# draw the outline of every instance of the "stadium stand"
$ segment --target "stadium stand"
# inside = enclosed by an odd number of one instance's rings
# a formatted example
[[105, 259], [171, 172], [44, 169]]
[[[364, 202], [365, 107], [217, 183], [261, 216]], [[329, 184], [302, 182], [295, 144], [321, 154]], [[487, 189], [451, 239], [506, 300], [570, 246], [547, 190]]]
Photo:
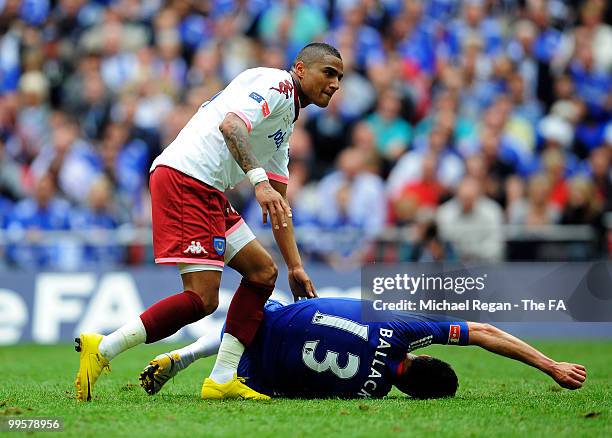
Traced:
[[[338, 0], [256, 0], [247, 2], [236, 0], [2, 0], [0, 10], [0, 268], [76, 268], [151, 263], [148, 169], [153, 158], [171, 141], [195, 110], [243, 69], [261, 65], [288, 69], [297, 51], [311, 39], [333, 43], [343, 55], [346, 76], [328, 111], [307, 107], [292, 135], [289, 192], [300, 246], [308, 258], [336, 265], [357, 264], [365, 260], [582, 260], [611, 257], [612, 244], [612, 5], [604, 0], [567, 1], [553, 0]], [[270, 232], [263, 227], [248, 184], [231, 192], [232, 201], [265, 243]]]

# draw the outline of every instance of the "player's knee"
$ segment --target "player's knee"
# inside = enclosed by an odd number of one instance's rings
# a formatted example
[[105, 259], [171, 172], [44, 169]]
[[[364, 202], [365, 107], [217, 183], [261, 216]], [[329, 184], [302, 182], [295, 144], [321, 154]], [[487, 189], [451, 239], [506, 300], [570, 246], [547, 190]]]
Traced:
[[275, 263], [271, 259], [269, 263], [263, 266], [258, 270], [249, 276], [248, 279], [252, 281], [268, 285], [274, 285], [278, 276], [278, 269]]
[[204, 312], [207, 316], [215, 312], [218, 307], [219, 303], [219, 299], [217, 294], [213, 296], [209, 296], [201, 297], [203, 305]]
[[264, 284], [271, 285], [275, 285], [278, 275], [278, 269], [275, 263], [272, 262], [260, 271], [260, 278], [258, 281]]
[[212, 314], [217, 308], [219, 303], [218, 292], [218, 286], [213, 285], [201, 286], [199, 287], [194, 287], [191, 289], [194, 293], [198, 295], [202, 303], [202, 307], [203, 313], [202, 317]]
[[218, 307], [219, 303], [218, 292], [213, 292], [206, 290], [198, 289], [194, 288], [193, 292], [197, 294], [202, 302], [202, 306], [201, 306], [203, 313], [202, 317], [212, 314]]
[[219, 306], [219, 295], [200, 295], [200, 299], [202, 300], [202, 308], [204, 311], [205, 316], [211, 314], [215, 312]]

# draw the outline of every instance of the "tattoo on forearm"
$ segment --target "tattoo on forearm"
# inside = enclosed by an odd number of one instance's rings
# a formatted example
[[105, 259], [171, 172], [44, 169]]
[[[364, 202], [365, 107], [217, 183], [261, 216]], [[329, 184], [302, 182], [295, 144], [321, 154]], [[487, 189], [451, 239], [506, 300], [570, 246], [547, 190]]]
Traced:
[[241, 123], [227, 123], [222, 131], [226, 144], [232, 155], [238, 164], [245, 173], [256, 168], [261, 167], [257, 159], [254, 155], [249, 144], [246, 127], [242, 126]]

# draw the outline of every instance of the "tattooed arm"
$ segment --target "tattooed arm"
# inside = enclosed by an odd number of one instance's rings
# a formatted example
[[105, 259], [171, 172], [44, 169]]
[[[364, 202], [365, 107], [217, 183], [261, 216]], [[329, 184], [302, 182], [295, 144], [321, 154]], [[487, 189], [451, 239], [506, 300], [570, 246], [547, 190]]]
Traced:
[[[220, 125], [219, 128], [225, 140], [226, 145], [235, 160], [245, 173], [261, 167], [250, 146], [247, 127], [244, 121], [240, 117], [233, 113], [228, 113]], [[269, 213], [273, 228], [278, 230], [281, 226], [285, 228], [288, 226], [288, 217], [291, 217], [291, 210], [281, 194], [270, 185], [269, 181], [265, 180], [260, 182], [255, 185], [255, 192], [256, 198], [262, 208], [263, 218], [263, 223], [267, 223]]]
[[251, 149], [248, 138], [248, 130], [246, 124], [240, 117], [233, 113], [228, 113], [219, 127], [220, 130], [225, 140], [226, 145], [237, 163], [245, 173], [261, 166]]

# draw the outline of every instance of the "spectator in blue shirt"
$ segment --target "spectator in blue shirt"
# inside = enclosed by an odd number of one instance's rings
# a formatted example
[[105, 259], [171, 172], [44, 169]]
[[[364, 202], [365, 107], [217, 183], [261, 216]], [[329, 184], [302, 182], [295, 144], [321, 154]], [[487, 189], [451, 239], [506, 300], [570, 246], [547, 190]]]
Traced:
[[56, 187], [52, 176], [48, 174], [41, 177], [37, 182], [33, 198], [27, 198], [16, 204], [9, 218], [7, 229], [10, 243], [7, 249], [7, 254], [10, 262], [24, 268], [45, 268], [60, 267], [61, 261], [60, 254], [63, 246], [59, 243], [46, 243], [43, 231], [63, 231], [69, 229], [69, 219], [71, 212], [70, 204], [65, 200], [56, 196]]
[[[317, 187], [318, 208], [316, 216], [320, 230], [308, 242], [308, 250], [316, 254], [320, 254], [323, 259], [332, 265], [339, 266], [360, 262], [369, 243], [383, 228], [386, 217], [386, 205], [383, 180], [379, 176], [367, 172], [364, 154], [355, 148], [348, 148], [343, 151], [338, 158], [337, 170], [331, 173], [321, 180]], [[329, 237], [324, 236], [327, 231]]]
[[537, 34], [535, 38], [533, 49], [536, 59], [541, 62], [546, 63], [550, 62], [558, 51], [561, 41], [562, 33], [552, 26], [547, 1], [533, 1], [527, 3], [527, 12], [528, 18], [537, 26]]
[[355, 56], [354, 63], [357, 70], [364, 73], [371, 65], [382, 64], [385, 60], [385, 56], [382, 38], [378, 32], [373, 28], [365, 24], [365, 16], [364, 6], [360, 4], [356, 4], [346, 8], [342, 17], [342, 23], [330, 36], [330, 44], [340, 46], [342, 41], [349, 40], [352, 44]]
[[612, 77], [607, 71], [597, 68], [594, 62], [593, 51], [589, 41], [577, 44], [575, 56], [569, 67], [569, 72], [575, 84], [577, 94], [587, 105], [591, 118], [608, 121], [609, 115], [608, 101], [612, 87]]
[[430, 75], [436, 74], [436, 54], [434, 29], [427, 28], [421, 20], [420, 16], [413, 17], [407, 13], [396, 16], [393, 22], [393, 37], [397, 40], [396, 47], [401, 57], [421, 72]]
[[491, 57], [500, 54], [503, 48], [503, 36], [499, 21], [485, 15], [485, 9], [484, 0], [467, 0], [463, 2], [462, 18], [453, 23], [450, 38], [450, 43], [451, 53], [456, 56], [461, 53], [461, 42], [470, 37], [474, 36], [482, 39], [484, 46], [484, 52]]
[[123, 255], [120, 247], [108, 232], [116, 230], [119, 224], [121, 214], [118, 212], [119, 206], [114, 204], [112, 195], [112, 187], [109, 181], [105, 176], [100, 176], [92, 185], [90, 189], [87, 206], [76, 211], [70, 216], [70, 226], [71, 230], [82, 233], [87, 242], [82, 245], [81, 266], [117, 265], [122, 259]]
[[[0, 230], [4, 231], [8, 224], [8, 220], [11, 214], [13, 206], [13, 202], [9, 199], [0, 195]], [[0, 247], [1, 249], [1, 244]]]
[[102, 170], [107, 176], [113, 185], [113, 190], [120, 200], [120, 204], [126, 207], [126, 211], [134, 221], [143, 216], [142, 192], [145, 186], [147, 173], [147, 168], [149, 161], [148, 148], [145, 142], [138, 138], [130, 138], [128, 126], [122, 123], [111, 123], [106, 130], [104, 138], [101, 144]]
[[77, 121], [65, 116], [57, 118], [52, 134], [51, 142], [45, 145], [32, 164], [31, 169], [35, 178], [41, 178], [46, 174], [51, 174], [55, 177], [61, 191], [67, 198], [76, 203], [84, 203], [88, 195], [93, 176], [100, 172], [99, 158], [92, 146], [79, 136]]
[[461, 65], [459, 69], [447, 68], [449, 74], [459, 75], [459, 79], [460, 83], [459, 87], [461, 106], [461, 114], [475, 121], [478, 120], [482, 111], [493, 103], [499, 90], [491, 80], [492, 62], [483, 51], [483, 41], [475, 36], [464, 40], [462, 55], [461, 60]]
[[[0, 95], [7, 93], [16, 91], [17, 89], [21, 72], [20, 61], [20, 35], [17, 26], [10, 27], [7, 25], [0, 29]], [[9, 19], [6, 23], [17, 23]]]
[[109, 94], [100, 75], [96, 73], [87, 75], [84, 79], [82, 91], [78, 93], [82, 98], [78, 105], [75, 109], [75, 113], [79, 115], [79, 120], [82, 132], [90, 139], [101, 139], [103, 133], [106, 126], [110, 122], [111, 100]]

